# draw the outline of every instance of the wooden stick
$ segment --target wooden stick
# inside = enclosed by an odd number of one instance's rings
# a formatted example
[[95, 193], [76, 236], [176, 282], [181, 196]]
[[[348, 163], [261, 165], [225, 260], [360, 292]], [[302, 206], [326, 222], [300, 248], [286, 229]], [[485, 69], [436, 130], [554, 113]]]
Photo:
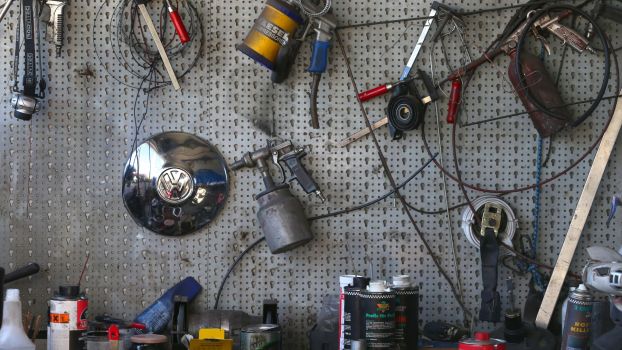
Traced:
[[589, 214], [592, 204], [613, 149], [620, 130], [622, 126], [622, 98], [618, 98], [617, 106], [610, 124], [604, 134], [595, 157], [573, 217], [545, 294], [535, 322], [538, 327], [544, 329], [548, 328], [551, 318], [578, 243]]
[[154, 40], [162, 60], [168, 74], [171, 80], [173, 86], [175, 90], [180, 90], [180, 86], [176, 76], [161, 40], [156, 29], [146, 8], [145, 4], [138, 4], [138, 7], [145, 21], [153, 39]]
[[[361, 138], [367, 135], [371, 132], [370, 128], [364, 128], [345, 139], [335, 144], [340, 147], [344, 147]], [[388, 124], [388, 119], [389, 118], [385, 117], [372, 124], [371, 129], [375, 130], [387, 124]]]
[[42, 324], [43, 316], [41, 315], [37, 315], [35, 319], [32, 334], [32, 339], [33, 343], [37, 341], [36, 340], [40, 331]]

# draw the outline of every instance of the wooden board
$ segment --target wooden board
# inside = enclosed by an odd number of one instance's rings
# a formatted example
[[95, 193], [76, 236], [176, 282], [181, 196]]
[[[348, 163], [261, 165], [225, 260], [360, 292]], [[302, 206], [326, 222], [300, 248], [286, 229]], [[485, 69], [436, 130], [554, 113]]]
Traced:
[[179, 90], [180, 86], [167, 54], [156, 29], [146, 8], [144, 4], [139, 4], [138, 7], [144, 19], [158, 50], [166, 70], [168, 74], [172, 84], [175, 90]]
[[622, 98], [618, 98], [617, 106], [610, 124], [606, 131], [600, 144], [572, 219], [552, 275], [536, 319], [536, 325], [540, 328], [547, 329], [550, 321], [562, 287], [591, 208], [595, 196], [599, 186], [616, 141], [622, 124]]

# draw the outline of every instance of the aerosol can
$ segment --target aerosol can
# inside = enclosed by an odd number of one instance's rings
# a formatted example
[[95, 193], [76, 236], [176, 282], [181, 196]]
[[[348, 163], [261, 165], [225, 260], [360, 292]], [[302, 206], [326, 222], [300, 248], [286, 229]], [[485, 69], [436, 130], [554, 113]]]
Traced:
[[561, 350], [588, 350], [591, 331], [593, 304], [594, 298], [585, 285], [581, 284], [569, 295], [563, 327], [562, 342]]

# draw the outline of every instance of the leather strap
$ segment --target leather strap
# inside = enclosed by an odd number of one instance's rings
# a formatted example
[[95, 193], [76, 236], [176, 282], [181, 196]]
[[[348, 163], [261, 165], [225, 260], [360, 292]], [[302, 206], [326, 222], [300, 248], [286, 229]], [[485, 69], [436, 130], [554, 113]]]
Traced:
[[485, 233], [480, 242], [480, 249], [483, 289], [481, 293], [481, 307], [479, 317], [480, 321], [497, 322], [501, 321], [501, 309], [500, 296], [497, 290], [498, 270], [499, 246], [494, 229], [490, 228], [486, 228]]

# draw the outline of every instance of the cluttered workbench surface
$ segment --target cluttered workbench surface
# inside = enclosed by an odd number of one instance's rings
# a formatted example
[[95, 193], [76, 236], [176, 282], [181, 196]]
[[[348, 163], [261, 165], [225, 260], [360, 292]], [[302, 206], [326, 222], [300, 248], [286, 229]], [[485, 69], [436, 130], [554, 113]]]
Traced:
[[[597, 6], [622, 6], [618, 1], [443, 1], [442, 5], [425, 1], [332, 0], [328, 2], [269, 0], [180, 0], [141, 2], [119, 0], [68, 2], [65, 7], [62, 45], [39, 37], [41, 63], [27, 57], [37, 46], [24, 39], [21, 60], [16, 60], [16, 39], [29, 21], [20, 22], [27, 0], [15, 2], [0, 23], [6, 31], [0, 39], [4, 68], [0, 73], [9, 86], [1, 96], [0, 142], [4, 165], [0, 170], [5, 198], [0, 204], [0, 265], [8, 272], [34, 261], [42, 271], [9, 286], [20, 289], [25, 311], [44, 316], [59, 286], [78, 283], [89, 300], [89, 314], [132, 320], [178, 282], [192, 276], [202, 289], [187, 311], [207, 319], [214, 308], [261, 316], [276, 301], [284, 349], [310, 349], [309, 334], [316, 323], [335, 306], [329, 295], [343, 294], [346, 274], [391, 281], [393, 276], [408, 275], [418, 290], [418, 328], [437, 320], [441, 326], [494, 331], [495, 309], [522, 308], [534, 291], [545, 292], [570, 227], [593, 165], [603, 163], [596, 155], [620, 93], [616, 49], [622, 45], [622, 26]], [[591, 245], [619, 249], [622, 217], [614, 216], [607, 227], [612, 196], [621, 191], [622, 165], [620, 145], [613, 147], [617, 134], [609, 134], [607, 141], [613, 148], [600, 182], [595, 183], [576, 251], [570, 251], [568, 278], [555, 279], [565, 299], [569, 287], [578, 285]], [[27, 91], [37, 89], [38, 108], [29, 122], [14, 118], [15, 102], [27, 108]], [[169, 21], [169, 8], [178, 9], [189, 37], [184, 37]], [[530, 24], [510, 42], [496, 42], [522, 24]], [[497, 301], [482, 304], [482, 298], [496, 282]], [[22, 76], [35, 72], [38, 82], [23, 87]], [[539, 321], [559, 323], [559, 316], [542, 314]], [[41, 21], [41, 37], [57, 29]], [[554, 32], [559, 22], [575, 31]], [[481, 64], [473, 69], [459, 69], [473, 62]], [[524, 311], [535, 319], [539, 308]], [[540, 11], [544, 6], [559, 5], [548, 12]], [[38, 79], [46, 80], [44, 97]], [[588, 42], [573, 41], [574, 32]], [[162, 50], [152, 37], [158, 33]]]

